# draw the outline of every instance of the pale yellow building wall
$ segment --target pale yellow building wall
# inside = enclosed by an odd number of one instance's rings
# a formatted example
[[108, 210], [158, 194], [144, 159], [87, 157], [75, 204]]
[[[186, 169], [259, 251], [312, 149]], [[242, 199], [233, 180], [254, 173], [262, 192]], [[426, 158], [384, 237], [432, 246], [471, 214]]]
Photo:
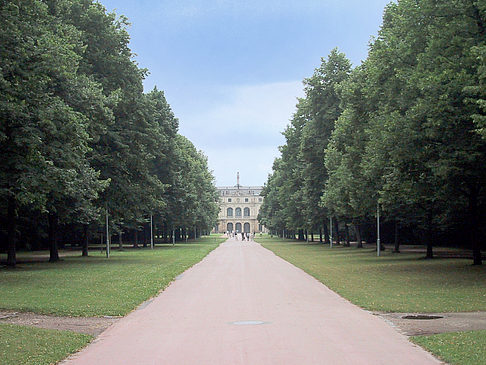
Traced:
[[[260, 227], [257, 217], [264, 198], [257, 194], [261, 191], [261, 187], [241, 187], [239, 188], [234, 187], [230, 188], [218, 188], [220, 191], [220, 209], [218, 217], [217, 230], [220, 233], [225, 233], [228, 227], [228, 223], [233, 223], [233, 231], [236, 232], [236, 227], [239, 222], [241, 224], [241, 228], [240, 232], [244, 230], [244, 223], [250, 223], [250, 233], [259, 233], [264, 231], [264, 227]], [[245, 208], [250, 208], [250, 216], [244, 216], [244, 212]], [[228, 208], [232, 208], [233, 212], [233, 216], [228, 216], [227, 213]], [[237, 208], [241, 208], [241, 216], [237, 218], [236, 213]], [[248, 193], [252, 191], [252, 195]]]

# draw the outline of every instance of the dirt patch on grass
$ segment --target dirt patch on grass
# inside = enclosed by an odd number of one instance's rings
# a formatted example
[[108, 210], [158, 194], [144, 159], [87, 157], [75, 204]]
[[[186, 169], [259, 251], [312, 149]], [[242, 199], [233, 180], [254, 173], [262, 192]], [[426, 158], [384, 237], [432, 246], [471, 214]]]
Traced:
[[96, 337], [97, 336], [119, 319], [119, 317], [63, 317], [43, 315], [25, 312], [0, 311], [0, 323], [5, 323], [31, 326], [48, 329], [63, 330], [67, 330], [80, 333], [89, 334]]
[[[450, 332], [468, 331], [477, 330], [486, 330], [486, 312], [441, 313], [392, 313], [374, 312], [373, 314], [383, 318], [389, 324], [394, 327], [400, 332], [408, 336], [429, 335]], [[441, 317], [433, 319], [426, 319], [426, 317]], [[410, 317], [413, 319], [408, 319], [403, 317]]]

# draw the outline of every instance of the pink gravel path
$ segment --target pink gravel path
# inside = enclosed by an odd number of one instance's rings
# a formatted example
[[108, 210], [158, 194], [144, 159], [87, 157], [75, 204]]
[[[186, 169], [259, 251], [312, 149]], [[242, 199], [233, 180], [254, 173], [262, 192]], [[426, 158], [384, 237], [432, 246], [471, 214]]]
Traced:
[[[228, 240], [199, 263], [185, 273], [143, 309], [136, 310], [101, 334], [94, 343], [62, 364], [71, 365], [119, 365], [168, 364], [172, 365], [195, 364], [199, 365], [266, 364], [332, 364], [403, 365], [440, 364], [435, 358], [410, 342], [381, 319], [353, 305], [304, 272], [276, 256], [256, 243]], [[234, 325], [234, 321], [263, 321], [260, 325]]]

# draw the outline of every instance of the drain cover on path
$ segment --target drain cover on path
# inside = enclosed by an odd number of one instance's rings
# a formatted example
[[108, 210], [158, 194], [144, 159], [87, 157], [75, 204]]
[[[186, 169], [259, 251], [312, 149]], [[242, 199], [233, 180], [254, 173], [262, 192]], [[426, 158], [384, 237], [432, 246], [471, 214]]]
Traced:
[[230, 324], [237, 325], [259, 325], [267, 323], [263, 321], [253, 320], [243, 320], [245, 321], [240, 321], [230, 322]]
[[431, 315], [407, 315], [402, 317], [403, 319], [420, 320], [428, 320], [439, 319], [443, 318], [443, 316]]

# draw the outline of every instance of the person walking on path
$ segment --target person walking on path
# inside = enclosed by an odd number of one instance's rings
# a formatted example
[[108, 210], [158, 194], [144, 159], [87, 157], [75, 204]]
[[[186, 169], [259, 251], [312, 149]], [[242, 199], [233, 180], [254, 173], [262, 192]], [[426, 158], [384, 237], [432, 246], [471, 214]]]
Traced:
[[430, 365], [442, 363], [425, 351], [414, 345], [383, 320], [350, 303], [304, 272], [254, 242], [243, 245], [238, 244], [235, 239], [229, 239], [198, 264], [188, 270], [148, 304], [120, 320], [102, 334], [89, 346], [63, 363], [63, 365], [164, 365], [205, 364], [218, 365], [289, 365], [335, 364], [340, 365]]

